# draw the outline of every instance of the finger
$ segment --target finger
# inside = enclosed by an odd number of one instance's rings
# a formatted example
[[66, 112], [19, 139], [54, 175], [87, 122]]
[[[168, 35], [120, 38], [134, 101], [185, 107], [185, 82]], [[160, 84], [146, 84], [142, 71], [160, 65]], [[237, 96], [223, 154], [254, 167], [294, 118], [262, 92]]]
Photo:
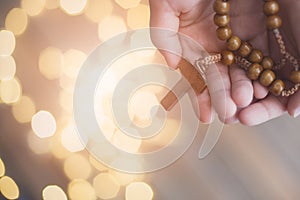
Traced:
[[181, 49], [181, 47], [177, 32], [179, 27], [179, 19], [178, 17], [167, 1], [160, 1], [152, 0], [154, 1], [149, 1], [150, 5], [150, 9], [151, 15], [150, 15], [151, 39], [153, 43], [160, 51], [165, 58], [168, 65], [173, 68], [177, 68], [176, 67], [180, 59]]
[[228, 71], [228, 67], [220, 64], [216, 64], [218, 65], [212, 65], [207, 69], [206, 74], [207, 84], [209, 91], [211, 99], [212, 104], [219, 117], [222, 121], [235, 115], [237, 109], [236, 105], [231, 97], [230, 90], [231, 92], [231, 85], [229, 76]]
[[231, 117], [224, 120], [225, 119], [221, 119], [219, 120], [226, 124], [234, 124], [239, 123], [239, 120], [237, 115], [235, 115]]
[[260, 124], [272, 119], [280, 116], [285, 113], [286, 109], [283, 103], [279, 101], [279, 99], [272, 95], [270, 95], [265, 99], [251, 105], [246, 108], [243, 109], [239, 114], [239, 119], [241, 123], [245, 125], [252, 126]]
[[237, 106], [243, 108], [247, 106], [252, 102], [253, 96], [253, 87], [251, 81], [247, 77], [244, 70], [241, 69], [236, 66], [231, 66], [230, 69], [231, 84], [232, 84], [231, 88], [231, 92], [232, 98]]
[[204, 123], [211, 123], [213, 119], [213, 116], [212, 107], [208, 90], [206, 89], [204, 92], [199, 95], [198, 95], [197, 99], [199, 111], [200, 117], [199, 115], [199, 120]]
[[255, 98], [260, 99], [262, 99], [266, 97], [268, 93], [269, 92], [267, 88], [261, 85], [258, 81], [254, 81], [253, 84], [254, 90], [254, 94]]
[[193, 90], [189, 90], [188, 93], [189, 96], [191, 101], [192, 101], [193, 108], [198, 119], [203, 123], [211, 123], [214, 118], [214, 112], [211, 103], [209, 93], [207, 89], [204, 90], [204, 91], [195, 98], [195, 94]]
[[298, 117], [300, 114], [300, 91], [299, 91], [291, 97], [290, 98], [288, 102], [288, 104], [287, 109], [289, 114], [294, 117]]

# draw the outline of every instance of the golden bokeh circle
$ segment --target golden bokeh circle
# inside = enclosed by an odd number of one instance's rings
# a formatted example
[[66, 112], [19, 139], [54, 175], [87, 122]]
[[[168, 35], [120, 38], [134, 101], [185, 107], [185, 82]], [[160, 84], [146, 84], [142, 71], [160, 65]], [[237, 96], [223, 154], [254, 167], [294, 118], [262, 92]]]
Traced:
[[15, 199], [19, 198], [20, 193], [17, 185], [13, 179], [7, 176], [5, 176], [0, 179], [0, 184], [1, 192], [4, 197], [8, 199]]
[[5, 21], [5, 26], [7, 30], [9, 30], [14, 33], [14, 35], [18, 36], [24, 33], [28, 25], [28, 18], [27, 14], [25, 10], [20, 8], [13, 8], [7, 15]]
[[35, 113], [36, 112], [36, 108], [34, 103], [32, 99], [30, 97], [26, 96], [22, 96], [19, 101], [15, 104], [13, 105], [12, 110], [13, 115], [18, 122], [21, 123], [27, 123], [31, 121], [32, 117]]

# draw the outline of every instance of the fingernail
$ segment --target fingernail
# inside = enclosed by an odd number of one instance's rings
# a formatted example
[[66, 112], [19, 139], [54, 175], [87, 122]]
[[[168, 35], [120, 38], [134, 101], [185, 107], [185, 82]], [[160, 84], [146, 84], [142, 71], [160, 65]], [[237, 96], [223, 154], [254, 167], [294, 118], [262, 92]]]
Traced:
[[296, 110], [294, 113], [293, 117], [296, 118], [300, 115], [300, 107], [297, 109]]

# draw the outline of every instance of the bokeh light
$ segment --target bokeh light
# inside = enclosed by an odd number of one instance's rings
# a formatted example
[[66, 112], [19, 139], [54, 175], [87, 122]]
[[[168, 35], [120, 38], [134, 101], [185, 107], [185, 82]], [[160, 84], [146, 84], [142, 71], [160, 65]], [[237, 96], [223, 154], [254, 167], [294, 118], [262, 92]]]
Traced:
[[59, 103], [61, 107], [65, 113], [72, 114], [73, 112], [73, 91], [71, 92], [65, 89], [63, 90], [61, 90], [59, 94]]
[[60, 86], [63, 90], [64, 92], [69, 91], [67, 92], [71, 92], [73, 93], [76, 80], [75, 78], [71, 78], [65, 75], [62, 75], [60, 78], [59, 82]]
[[46, 77], [47, 79], [51, 80], [59, 78], [62, 75], [63, 71], [64, 64], [63, 55], [62, 51], [60, 49], [52, 47], [48, 47], [41, 52], [39, 58], [39, 69], [42, 75]]
[[64, 62], [64, 64], [63, 73], [69, 77], [75, 79], [77, 76], [81, 67], [85, 60], [86, 60], [87, 56], [84, 52], [75, 49], [71, 49], [67, 51], [63, 54]]
[[99, 24], [98, 29], [98, 34], [99, 38], [101, 41], [105, 41], [110, 38], [117, 34], [127, 31], [127, 29], [126, 25], [124, 21], [121, 17], [115, 16], [107, 16], [109, 17], [105, 17]]
[[22, 91], [21, 86], [18, 80], [14, 78], [14, 79], [2, 81], [0, 83], [0, 90], [1, 98], [4, 103], [9, 104], [14, 103], [18, 101], [21, 95]]
[[71, 182], [68, 187], [68, 196], [73, 200], [95, 200], [97, 199], [95, 191], [91, 184], [85, 180], [77, 179]]
[[83, 143], [85, 141], [81, 141], [81, 139], [79, 135], [76, 130], [76, 128], [74, 124], [70, 124], [62, 131], [61, 140], [62, 144], [68, 151], [73, 152], [78, 152], [84, 150], [85, 146]]
[[[0, 159], [0, 178], [5, 175], [5, 166], [1, 158]], [[1, 192], [1, 187], [0, 190]]]
[[3, 176], [0, 180], [0, 189], [3, 196], [8, 199], [15, 199], [19, 198], [20, 193], [17, 185], [13, 179], [7, 176]]
[[159, 103], [155, 95], [155, 94], [148, 92], [140, 91], [136, 91], [132, 96], [129, 103], [129, 110], [134, 113], [135, 117], [137, 117], [141, 119], [150, 119], [151, 117], [150, 113], [152, 108], [155, 106], [159, 105]]
[[21, 0], [21, 8], [22, 8], [26, 11], [29, 16], [36, 16], [40, 14], [45, 6], [46, 0]]
[[110, 172], [116, 179], [120, 185], [125, 186], [129, 184], [134, 181], [135, 181], [139, 178], [143, 176], [141, 175], [131, 174], [123, 172], [120, 172], [115, 170], [111, 170]]
[[64, 159], [71, 155], [72, 153], [65, 148], [61, 143], [61, 140], [60, 140], [56, 138], [51, 138], [52, 140], [50, 142], [49, 147], [50, 145], [50, 150], [53, 156], [58, 159]]
[[32, 129], [37, 136], [41, 138], [45, 138], [50, 137], [54, 135], [56, 131], [56, 121], [52, 114], [50, 112], [41, 110], [32, 117], [31, 125]]
[[46, 0], [45, 4], [45, 8], [50, 10], [55, 9], [59, 7], [59, 0]]
[[147, 184], [143, 182], [136, 182], [129, 184], [126, 188], [126, 200], [149, 200], [153, 199], [153, 192], [151, 187]]
[[94, 168], [101, 172], [109, 170], [108, 169], [108, 167], [107, 167], [91, 155], [89, 155], [89, 161]]
[[19, 101], [12, 106], [12, 111], [13, 115], [18, 122], [21, 123], [27, 123], [31, 121], [32, 117], [36, 112], [35, 104], [31, 98], [27, 96], [22, 96]]
[[137, 6], [141, 1], [142, 0], [115, 0], [116, 3], [123, 8], [126, 9], [132, 8]]
[[27, 14], [25, 10], [20, 8], [13, 8], [7, 15], [5, 21], [5, 26], [7, 30], [9, 30], [14, 33], [15, 36], [18, 36], [22, 34], [26, 29], [28, 25], [28, 18]]
[[87, 4], [87, 0], [60, 0], [60, 6], [64, 12], [70, 15], [80, 15], [84, 10]]
[[150, 11], [149, 6], [141, 4], [140, 3], [137, 7], [131, 8], [128, 10], [127, 15], [127, 22], [128, 26], [132, 29], [135, 29], [149, 27], [150, 17]]
[[98, 23], [99, 23], [101, 19], [112, 14], [113, 8], [112, 0], [90, 0], [88, 3], [87, 10], [86, 8], [85, 14], [87, 18], [93, 22]]
[[42, 195], [43, 196], [43, 200], [67, 200], [67, 197], [65, 193], [59, 186], [55, 185], [50, 185], [46, 186], [43, 190]]
[[[11, 56], [0, 56], [0, 80], [10, 80], [15, 76], [16, 70], [16, 64], [14, 58]], [[0, 43], [1, 45], [1, 41]]]
[[0, 56], [7, 56], [11, 55], [14, 51], [16, 44], [15, 37], [13, 33], [13, 32], [6, 30], [1, 30], [0, 33]]
[[120, 185], [117, 181], [111, 174], [107, 173], [100, 173], [100, 174], [96, 176], [93, 180], [93, 187], [95, 188], [96, 194], [99, 198], [104, 199], [111, 199], [116, 197], [117, 196], [120, 189]]
[[45, 154], [50, 152], [50, 148], [49, 141], [48, 139], [38, 137], [33, 131], [29, 131], [28, 135], [27, 136], [27, 142], [29, 147], [32, 152], [39, 155], [40, 154]]
[[67, 176], [70, 180], [77, 179], [87, 179], [90, 177], [92, 170], [91, 166], [86, 157], [83, 156], [79, 154], [73, 154], [65, 160], [64, 165], [64, 171]]

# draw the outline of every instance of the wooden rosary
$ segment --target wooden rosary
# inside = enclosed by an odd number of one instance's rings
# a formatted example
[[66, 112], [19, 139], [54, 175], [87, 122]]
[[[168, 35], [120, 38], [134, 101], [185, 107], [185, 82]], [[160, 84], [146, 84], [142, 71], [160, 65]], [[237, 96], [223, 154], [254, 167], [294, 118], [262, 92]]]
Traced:
[[[276, 96], [283, 96], [287, 97], [296, 93], [300, 87], [300, 72], [298, 60], [286, 50], [286, 47], [279, 29], [282, 24], [282, 20], [278, 14], [279, 10], [279, 3], [275, 0], [265, 0], [264, 4], [263, 11], [266, 16], [266, 24], [268, 29], [273, 32], [275, 38], [279, 46], [282, 57], [279, 63], [275, 63], [271, 57], [263, 55], [262, 51], [254, 48], [249, 41], [242, 41], [239, 37], [232, 34], [232, 30], [229, 26], [230, 18], [229, 14], [230, 8], [229, 0], [215, 0], [213, 7], [215, 13], [214, 18], [214, 22], [218, 27], [216, 31], [217, 37], [221, 40], [226, 42], [226, 50], [224, 50], [219, 54], [211, 55], [196, 61], [195, 65], [198, 70], [193, 69], [193, 65], [182, 59], [178, 65], [181, 72], [191, 85], [197, 95], [201, 93], [205, 89], [204, 74], [208, 66], [215, 63], [221, 62], [225, 65], [230, 66], [235, 63], [246, 71], [247, 76], [250, 80], [254, 81], [258, 80], [260, 84], [268, 88], [271, 93]], [[180, 87], [178, 83], [162, 100], [161, 103], [166, 110], [170, 110], [175, 105], [178, 100], [189, 88], [187, 85]], [[289, 80], [294, 85], [287, 89], [285, 82], [278, 77], [275, 72], [280, 69], [287, 66], [288, 63], [294, 67], [290, 74]], [[177, 91], [176, 96], [173, 91]]]

